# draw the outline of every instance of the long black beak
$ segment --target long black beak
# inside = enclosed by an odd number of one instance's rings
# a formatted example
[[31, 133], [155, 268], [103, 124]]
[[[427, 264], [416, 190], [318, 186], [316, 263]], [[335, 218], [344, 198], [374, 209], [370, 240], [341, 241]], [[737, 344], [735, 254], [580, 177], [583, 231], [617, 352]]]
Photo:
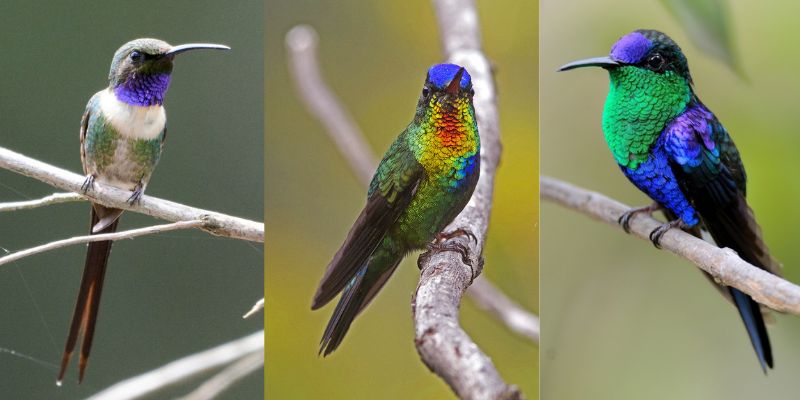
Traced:
[[460, 88], [460, 84], [463, 74], [465, 71], [464, 67], [461, 67], [454, 76], [449, 84], [444, 91], [449, 94], [454, 95], [458, 94], [459, 88]]
[[224, 45], [204, 43], [191, 43], [187, 44], [184, 44], [172, 47], [165, 55], [173, 55], [187, 51], [191, 50], [200, 49], [230, 50], [230, 47]]
[[557, 70], [560, 71], [565, 71], [577, 68], [588, 67], [601, 67], [605, 69], [613, 68], [622, 65], [609, 57], [605, 56], [606, 57], [598, 57], [581, 60], [572, 62], [564, 65]]

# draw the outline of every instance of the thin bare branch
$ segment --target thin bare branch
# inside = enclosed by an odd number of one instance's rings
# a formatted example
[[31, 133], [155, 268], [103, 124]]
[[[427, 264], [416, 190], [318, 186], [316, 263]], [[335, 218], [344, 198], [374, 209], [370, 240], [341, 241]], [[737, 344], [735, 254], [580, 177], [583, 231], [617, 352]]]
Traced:
[[25, 201], [0, 203], [0, 212], [14, 211], [32, 209], [50, 205], [71, 202], [85, 201], [86, 199], [78, 193], [54, 193], [52, 194], [40, 199]]
[[[161, 219], [173, 222], [199, 220], [205, 221], [198, 228], [215, 235], [257, 242], [264, 242], [264, 222], [256, 222], [211, 211], [192, 207], [146, 195], [141, 198], [141, 202], [134, 205], [128, 203], [130, 192], [111, 186], [95, 182], [93, 189], [83, 196], [108, 207], [119, 208], [152, 216]], [[85, 177], [25, 156], [7, 149], [0, 147], [0, 167], [38, 180], [58, 188], [80, 194]]]
[[467, 293], [470, 294], [473, 301], [478, 307], [488, 312], [501, 321], [514, 332], [530, 339], [538, 345], [540, 336], [540, 329], [539, 318], [521, 307], [507, 296], [484, 277], [478, 277], [470, 287]]
[[256, 354], [263, 355], [264, 345], [264, 330], [251, 334], [247, 336], [180, 359], [138, 376], [120, 382], [92, 396], [89, 400], [131, 400], [151, 396], [160, 391], [184, 381], [194, 378], [213, 369], [225, 366]]
[[253, 372], [263, 367], [264, 363], [264, 351], [251, 354], [230, 365], [198, 387], [196, 390], [181, 398], [181, 400], [211, 400], [240, 380], [244, 378]]
[[[662, 236], [660, 243], [663, 250], [669, 251], [687, 260], [710, 274], [721, 284], [735, 287], [751, 296], [755, 301], [778, 311], [800, 315], [800, 286], [767, 272], [744, 261], [730, 248], [721, 248], [677, 229], [671, 229]], [[612, 225], [621, 228], [617, 222], [619, 217], [631, 207], [602, 195], [547, 176], [541, 176], [540, 181], [541, 198], [545, 199]], [[631, 219], [630, 227], [631, 233], [635, 236], [649, 241], [649, 234], [662, 223], [650, 217], [640, 214]]]
[[298, 92], [311, 113], [324, 125], [340, 152], [350, 164], [352, 169], [361, 180], [369, 182], [377, 165], [369, 146], [359, 128], [322, 78], [317, 57], [318, 36], [311, 26], [300, 25], [291, 29], [286, 36], [286, 44], [289, 55], [289, 68]]
[[189, 221], [182, 221], [166, 224], [152, 226], [113, 233], [81, 236], [51, 242], [31, 248], [11, 253], [0, 258], [0, 265], [4, 265], [18, 260], [23, 258], [64, 247], [73, 245], [99, 241], [127, 239], [170, 231], [203, 227], [202, 226], [206, 223], [202, 220], [193, 220]]
[[264, 300], [263, 298], [259, 300], [254, 304], [254, 305], [247, 313], [243, 315], [242, 319], [246, 319], [250, 317], [264, 308]]

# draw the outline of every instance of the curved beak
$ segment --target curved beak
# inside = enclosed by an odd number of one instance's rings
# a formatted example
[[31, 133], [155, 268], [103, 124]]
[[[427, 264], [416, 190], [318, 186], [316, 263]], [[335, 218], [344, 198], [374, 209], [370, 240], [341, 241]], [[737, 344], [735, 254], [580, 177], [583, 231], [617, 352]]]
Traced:
[[230, 47], [224, 45], [204, 43], [190, 43], [171, 47], [170, 50], [164, 55], [173, 55], [187, 51], [191, 50], [200, 49], [230, 50]]
[[608, 69], [620, 66], [621, 64], [607, 56], [603, 57], [598, 57], [592, 58], [576, 61], [566, 64], [562, 66], [557, 70], [560, 72], [578, 68], [587, 67], [601, 67], [605, 69]]
[[457, 72], [449, 84], [444, 91], [449, 94], [454, 95], [458, 94], [462, 77], [465, 70], [462, 66]]

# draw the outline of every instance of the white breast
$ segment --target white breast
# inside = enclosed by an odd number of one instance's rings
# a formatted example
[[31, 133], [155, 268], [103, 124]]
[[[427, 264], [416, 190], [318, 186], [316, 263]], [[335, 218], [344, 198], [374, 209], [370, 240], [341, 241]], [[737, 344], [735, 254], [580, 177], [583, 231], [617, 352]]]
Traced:
[[149, 140], [154, 139], [163, 131], [166, 121], [166, 114], [163, 106], [157, 105], [147, 107], [131, 105], [118, 100], [110, 88], [102, 92], [100, 99], [100, 106], [104, 116], [107, 120], [120, 135], [127, 138], [145, 139]]

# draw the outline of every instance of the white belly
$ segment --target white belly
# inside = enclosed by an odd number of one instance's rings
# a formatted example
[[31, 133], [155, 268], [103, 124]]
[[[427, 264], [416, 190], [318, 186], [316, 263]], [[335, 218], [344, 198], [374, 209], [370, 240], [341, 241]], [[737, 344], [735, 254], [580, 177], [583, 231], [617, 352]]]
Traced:
[[128, 138], [152, 140], [159, 136], [165, 127], [166, 119], [166, 115], [164, 107], [160, 105], [156, 105], [147, 107], [127, 104], [117, 99], [112, 90], [109, 88], [101, 93], [100, 104], [104, 117], [122, 137]]

